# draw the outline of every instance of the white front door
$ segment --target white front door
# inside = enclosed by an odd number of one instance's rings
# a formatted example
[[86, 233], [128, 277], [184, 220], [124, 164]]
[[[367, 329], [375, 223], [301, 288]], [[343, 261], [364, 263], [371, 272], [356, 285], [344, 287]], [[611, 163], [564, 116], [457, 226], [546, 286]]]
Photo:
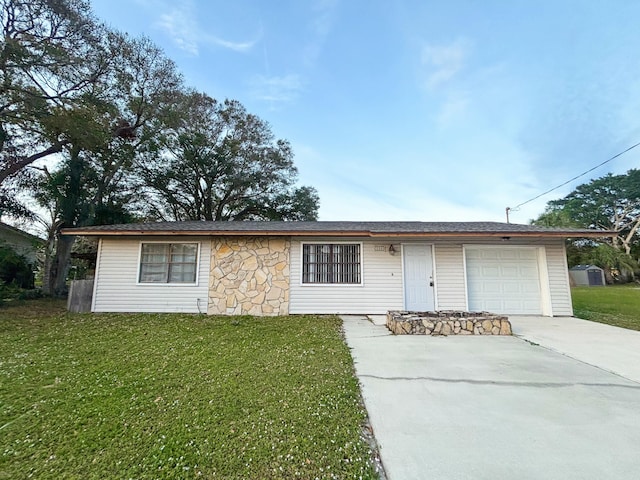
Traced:
[[404, 279], [405, 309], [409, 311], [433, 311], [435, 308], [434, 300], [433, 277], [433, 264], [431, 251], [431, 247], [427, 245], [403, 245]]

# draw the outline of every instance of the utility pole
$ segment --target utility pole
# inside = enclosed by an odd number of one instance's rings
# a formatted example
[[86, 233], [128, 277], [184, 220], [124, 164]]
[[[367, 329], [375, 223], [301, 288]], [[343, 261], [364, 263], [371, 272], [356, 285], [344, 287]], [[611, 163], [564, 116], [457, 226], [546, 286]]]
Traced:
[[506, 222], [510, 224], [509, 213], [511, 209], [510, 207], [506, 207], [505, 209], [506, 217]]

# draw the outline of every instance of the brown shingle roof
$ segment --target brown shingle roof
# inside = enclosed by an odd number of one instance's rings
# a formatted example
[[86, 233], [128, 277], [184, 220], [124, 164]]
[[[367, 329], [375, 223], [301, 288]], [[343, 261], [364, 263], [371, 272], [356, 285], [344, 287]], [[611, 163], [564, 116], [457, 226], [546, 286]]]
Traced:
[[66, 235], [89, 235], [94, 236], [133, 235], [266, 235], [317, 236], [321, 235], [334, 236], [417, 236], [424, 237], [447, 236], [528, 236], [551, 237], [606, 237], [615, 236], [613, 232], [583, 229], [555, 228], [528, 225], [494, 222], [377, 222], [323, 221], [302, 222], [288, 221], [231, 221], [227, 222], [185, 221], [183, 222], [166, 222], [108, 225], [64, 229], [62, 233]]

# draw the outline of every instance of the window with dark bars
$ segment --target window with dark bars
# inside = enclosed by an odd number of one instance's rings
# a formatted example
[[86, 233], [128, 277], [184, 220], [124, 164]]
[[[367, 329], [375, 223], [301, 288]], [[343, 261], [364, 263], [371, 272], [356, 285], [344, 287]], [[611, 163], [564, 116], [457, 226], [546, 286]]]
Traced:
[[357, 284], [361, 283], [360, 244], [303, 244], [303, 270], [302, 283], [325, 284]]

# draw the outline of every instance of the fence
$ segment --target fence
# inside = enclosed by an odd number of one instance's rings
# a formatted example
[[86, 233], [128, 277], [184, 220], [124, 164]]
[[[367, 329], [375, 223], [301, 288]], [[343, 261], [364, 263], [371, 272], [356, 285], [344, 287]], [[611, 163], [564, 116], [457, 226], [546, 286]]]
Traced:
[[67, 307], [68, 311], [77, 313], [84, 312], [89, 312], [91, 309], [94, 279], [89, 279], [87, 280], [75, 280], [71, 282], [68, 298]]

